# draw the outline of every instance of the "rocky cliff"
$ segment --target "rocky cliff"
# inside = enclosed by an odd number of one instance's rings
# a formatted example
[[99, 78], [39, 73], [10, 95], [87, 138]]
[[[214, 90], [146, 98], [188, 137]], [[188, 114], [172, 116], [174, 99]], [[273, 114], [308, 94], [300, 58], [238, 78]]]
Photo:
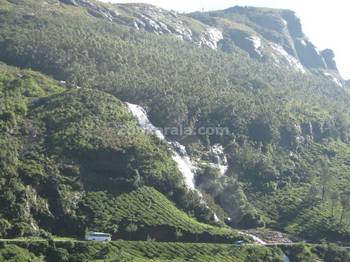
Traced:
[[[235, 52], [238, 48], [246, 53], [251, 57], [260, 61], [267, 62], [304, 73], [309, 72], [320, 74], [339, 85], [345, 84], [337, 69], [334, 52], [329, 49], [319, 51], [303, 32], [300, 20], [293, 11], [248, 7], [235, 7], [220, 11], [208, 12], [198, 12], [190, 14], [182, 14], [146, 4], [106, 4], [89, 0], [59, 0], [63, 4], [85, 7], [90, 15], [104, 18], [112, 22], [118, 23], [138, 30], [142, 30], [159, 35], [172, 35], [177, 38], [204, 47], [221, 50], [227, 52]], [[58, 0], [50, 0], [49, 3], [58, 3]]]

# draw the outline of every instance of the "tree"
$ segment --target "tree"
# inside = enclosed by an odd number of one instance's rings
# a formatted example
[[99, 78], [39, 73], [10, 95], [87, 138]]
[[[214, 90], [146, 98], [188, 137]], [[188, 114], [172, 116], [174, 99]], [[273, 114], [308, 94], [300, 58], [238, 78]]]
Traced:
[[249, 126], [248, 129], [248, 133], [250, 138], [255, 141], [260, 142], [261, 142], [266, 145], [267, 144], [271, 142], [276, 134], [270, 122], [266, 120], [261, 116], [252, 121]]
[[346, 192], [348, 193], [343, 193], [340, 197], [341, 207], [342, 205], [342, 210], [340, 220], [340, 224], [342, 224], [345, 213], [350, 210], [350, 192]]
[[231, 217], [233, 224], [239, 224], [242, 220], [244, 216], [250, 211], [250, 208], [248, 200], [246, 196], [239, 183], [233, 178], [229, 178], [226, 182], [225, 188], [219, 196], [219, 202], [222, 207], [227, 213]]
[[6, 237], [8, 232], [11, 228], [11, 226], [10, 222], [5, 219], [1, 218], [0, 219], [0, 237], [4, 238]]
[[132, 223], [131, 223], [127, 225], [125, 229], [127, 233], [128, 231], [129, 235], [129, 239], [131, 239], [131, 234], [137, 232], [138, 228], [138, 226], [136, 224]]
[[69, 255], [68, 251], [62, 248], [49, 247], [48, 252], [47, 250], [47, 255], [46, 257], [47, 261], [58, 262], [64, 262], [68, 261], [69, 257]]
[[338, 191], [337, 190], [333, 190], [330, 195], [332, 209], [331, 207], [332, 212], [331, 210], [332, 214], [332, 217], [334, 217], [334, 208], [337, 203], [338, 203], [339, 199], [340, 196]]
[[320, 162], [320, 168], [319, 166], [320, 171], [319, 172], [320, 180], [322, 187], [322, 202], [325, 198], [325, 195], [327, 191], [331, 184], [333, 178], [329, 171], [328, 159], [322, 159]]
[[319, 195], [319, 188], [317, 184], [313, 183], [312, 183], [309, 188], [308, 195], [309, 199], [308, 200], [312, 202], [316, 200], [316, 199]]
[[139, 188], [142, 184], [142, 180], [138, 170], [136, 169], [134, 169], [134, 172], [133, 177], [132, 175], [134, 181], [133, 181], [132, 185], [135, 189]]
[[182, 238], [183, 236], [183, 234], [181, 230], [180, 229], [176, 229], [175, 234], [176, 240], [178, 240]]
[[119, 230], [119, 226], [117, 224], [113, 224], [107, 227], [108, 231], [109, 232], [113, 235], [115, 235]]

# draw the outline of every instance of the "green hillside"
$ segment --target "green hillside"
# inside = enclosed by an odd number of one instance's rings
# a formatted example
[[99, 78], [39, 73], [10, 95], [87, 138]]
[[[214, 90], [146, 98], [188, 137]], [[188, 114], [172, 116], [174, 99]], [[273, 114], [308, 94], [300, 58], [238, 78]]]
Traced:
[[117, 241], [109, 243], [63, 242], [37, 242], [33, 241], [29, 242], [2, 243], [2, 247], [0, 247], [0, 261], [24, 261], [48, 261], [52, 262], [61, 261], [106, 261], [113, 262], [118, 261], [122, 262], [135, 261], [157, 261], [161, 262], [172, 261], [202, 261], [200, 262], [215, 261], [221, 262], [228, 261], [243, 262], [260, 261], [281, 262], [285, 261], [285, 254], [288, 254], [290, 261], [317, 261], [319, 260], [327, 262], [340, 261], [348, 261], [350, 253], [344, 248], [338, 247], [334, 245], [306, 245], [300, 244], [288, 247], [280, 247], [274, 246], [270, 247], [258, 246], [240, 246], [220, 244], [167, 243], [162, 243], [151, 241], [144, 242], [140, 241]]
[[[177, 209], [178, 207], [199, 217], [212, 215], [198, 197], [187, 190], [166, 145], [141, 132], [134, 119], [121, 102], [111, 95], [86, 89], [74, 89], [68, 90], [59, 86], [57, 82], [32, 71], [20, 70], [2, 64], [0, 70], [1, 80], [0, 84], [2, 104], [1, 127], [1, 203], [1, 237], [45, 235], [44, 230], [58, 235], [82, 237], [87, 227], [110, 231], [116, 226], [123, 230], [134, 223], [138, 226], [149, 226], [147, 230], [159, 226], [168, 227], [172, 234], [165, 239], [176, 239], [176, 230], [191, 234], [194, 242], [197, 234], [209, 233], [212, 238], [216, 235], [234, 236], [233, 231], [216, 228], [201, 224]], [[177, 203], [177, 207], [164, 196], [153, 188], [144, 188], [132, 191], [145, 185], [154, 187]], [[143, 215], [139, 217], [140, 207], [149, 206], [151, 202], [155, 204], [152, 209], [146, 209]], [[145, 232], [141, 239], [148, 238]], [[129, 237], [125, 232], [125, 239]]]
[[[280, 66], [269, 59], [252, 59], [227, 32], [238, 29], [246, 33], [259, 32], [264, 44], [272, 40], [288, 50], [289, 37], [302, 28], [289, 28], [289, 34], [281, 30], [281, 18], [296, 19], [291, 12], [267, 10], [236, 8], [210, 14], [175, 15], [142, 4], [138, 12], [153, 12], [150, 17], [174, 29], [176, 21], [181, 20], [193, 34], [192, 41], [182, 40], [175, 34], [162, 34], [130, 25], [137, 15], [132, 6], [107, 5], [92, 1], [0, 0], [0, 59], [3, 63], [0, 68], [0, 236], [8, 237], [55, 234], [65, 236], [82, 236], [87, 228], [119, 233], [124, 239], [164, 238], [168, 240], [225, 242], [236, 236], [231, 230], [198, 223], [214, 224], [213, 208], [230, 227], [248, 228], [265, 227], [287, 232], [318, 243], [322, 240], [350, 243], [349, 105], [349, 91], [322, 76], [322, 70], [311, 66], [303, 73]], [[187, 191], [168, 144], [142, 132], [123, 102], [131, 102], [144, 106], [154, 125], [165, 128], [189, 127], [193, 134], [172, 134], [167, 137], [185, 144], [188, 153], [198, 162], [197, 186], [202, 192], [210, 208], [194, 193]], [[228, 163], [228, 170], [223, 177], [208, 164], [214, 144], [222, 144]], [[207, 26], [216, 26], [223, 30], [223, 39], [217, 42], [217, 50], [197, 41]], [[225, 127], [229, 133], [212, 135], [196, 133], [199, 129]], [[159, 228], [165, 234], [153, 236]], [[276, 55], [266, 47], [269, 57]]]
[[6, 244], [5, 248], [0, 248], [0, 261], [43, 261], [40, 257], [45, 256], [47, 260], [52, 262], [59, 261], [140, 261], [207, 261], [214, 259], [218, 261], [258, 261], [262, 259], [265, 261], [283, 261], [283, 254], [281, 250], [277, 248], [253, 247], [237, 247], [230, 245], [200, 244], [166, 243], [159, 243], [151, 241], [145, 242], [134, 242], [119, 241], [108, 244], [88, 243], [56, 243], [54, 247], [44, 243], [34, 243], [26, 245], [18, 244], [19, 246], [11, 244]]
[[[78, 216], [83, 216], [86, 224], [92, 226], [94, 230], [105, 231], [109, 231], [109, 225], [117, 225], [119, 230], [115, 233], [117, 237], [124, 236], [124, 238], [141, 239], [154, 238], [158, 240], [166, 240], [192, 242], [215, 242], [215, 241], [232, 243], [236, 239], [242, 239], [246, 238], [227, 228], [219, 228], [200, 223], [179, 210], [167, 199], [161, 194], [152, 188], [144, 187], [130, 193], [125, 193], [115, 198], [103, 192], [92, 192], [85, 195], [79, 207]], [[129, 232], [132, 226], [134, 231]]]

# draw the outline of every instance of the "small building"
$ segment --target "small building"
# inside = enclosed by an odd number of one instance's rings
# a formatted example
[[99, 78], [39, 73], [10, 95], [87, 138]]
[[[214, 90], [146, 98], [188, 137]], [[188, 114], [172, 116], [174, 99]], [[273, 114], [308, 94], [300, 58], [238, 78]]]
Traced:
[[107, 242], [111, 241], [111, 234], [98, 232], [87, 232], [85, 236], [85, 240], [90, 241], [96, 241]]

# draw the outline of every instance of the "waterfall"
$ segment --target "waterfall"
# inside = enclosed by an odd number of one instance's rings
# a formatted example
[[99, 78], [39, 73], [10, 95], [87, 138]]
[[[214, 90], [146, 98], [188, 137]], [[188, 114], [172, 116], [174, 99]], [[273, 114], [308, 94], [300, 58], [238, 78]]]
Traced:
[[212, 160], [215, 161], [210, 165], [212, 166], [218, 169], [219, 169], [220, 174], [221, 176], [225, 175], [225, 174], [228, 169], [227, 160], [226, 155], [225, 155], [223, 146], [219, 144], [218, 144], [211, 146], [211, 152], [210, 152]]
[[[126, 103], [127, 106], [136, 119], [137, 119], [140, 126], [144, 131], [157, 137], [161, 140], [166, 142], [171, 146], [173, 153], [172, 158], [177, 164], [179, 170], [182, 174], [184, 178], [187, 187], [192, 190], [196, 190], [194, 180], [195, 173], [196, 168], [186, 151], [184, 146], [177, 142], [171, 142], [167, 141], [164, 135], [161, 130], [154, 126], [150, 121], [145, 110], [141, 106], [129, 103]], [[172, 149], [175, 147], [177, 150]]]
[[[194, 176], [195, 176], [194, 172], [196, 171], [197, 167], [194, 165], [186, 151], [186, 147], [177, 142], [173, 142], [171, 143], [176, 150], [175, 150], [173, 155], [173, 159], [177, 164], [180, 171], [183, 175], [185, 179], [185, 182], [186, 186], [192, 190], [196, 190], [195, 187], [195, 181]], [[201, 195], [199, 191], [198, 193]]]
[[152, 123], [150, 122], [146, 112], [141, 106], [129, 103], [126, 103], [127, 107], [138, 121], [139, 124], [141, 128], [147, 132], [147, 133], [152, 134], [159, 138], [161, 140], [165, 140], [165, 136], [163, 134], [161, 130], [152, 125]]
[[[209, 208], [204, 200], [202, 195], [200, 191], [195, 188], [195, 172], [197, 168], [191, 160], [190, 156], [187, 154], [185, 146], [182, 145], [178, 142], [171, 142], [166, 139], [162, 131], [151, 123], [149, 119], [146, 111], [141, 106], [129, 103], [126, 103], [127, 107], [137, 120], [140, 126], [146, 133], [155, 135], [159, 139], [168, 143], [173, 153], [172, 158], [177, 164], [179, 170], [182, 174], [184, 178], [186, 187], [197, 192], [201, 198], [202, 203], [206, 205], [208, 209]], [[215, 223], [220, 221], [217, 215], [213, 212]], [[226, 172], [226, 168], [224, 168], [223, 172]]]

